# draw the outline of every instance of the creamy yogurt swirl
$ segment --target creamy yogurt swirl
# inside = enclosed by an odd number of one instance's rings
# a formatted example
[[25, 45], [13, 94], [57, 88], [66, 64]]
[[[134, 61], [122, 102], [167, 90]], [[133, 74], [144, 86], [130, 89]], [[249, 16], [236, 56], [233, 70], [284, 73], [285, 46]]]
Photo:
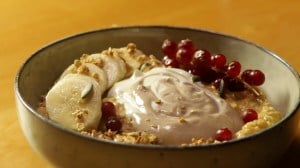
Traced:
[[163, 144], [180, 144], [190, 142], [192, 138], [206, 138], [213, 137], [218, 129], [225, 127], [229, 129], [233, 132], [240, 130], [243, 124], [242, 118], [239, 113], [234, 110], [226, 101], [210, 91], [200, 83], [194, 83], [192, 80], [192, 75], [183, 70], [174, 68], [155, 68], [145, 73], [136, 73], [130, 78], [117, 83], [110, 89], [108, 96], [116, 98], [118, 102], [124, 104], [125, 110], [125, 115], [132, 120], [132, 127], [124, 126], [125, 131], [127, 129], [150, 132], [156, 134]]

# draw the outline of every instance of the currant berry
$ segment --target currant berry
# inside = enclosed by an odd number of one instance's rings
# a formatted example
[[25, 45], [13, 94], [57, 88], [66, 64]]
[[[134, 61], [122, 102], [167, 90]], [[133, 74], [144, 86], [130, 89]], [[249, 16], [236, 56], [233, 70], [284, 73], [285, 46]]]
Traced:
[[258, 115], [256, 111], [252, 109], [248, 109], [244, 111], [243, 114], [243, 119], [244, 123], [245, 123], [258, 119]]
[[176, 42], [172, 41], [168, 39], [166, 39], [163, 43], [161, 48], [163, 53], [169, 57], [170, 58], [175, 58], [176, 56], [177, 49], [177, 45]]
[[194, 53], [189, 50], [181, 48], [177, 51], [176, 58], [177, 62], [184, 67], [190, 66], [191, 64], [192, 57]]
[[233, 61], [228, 65], [227, 70], [227, 72], [226, 72], [228, 76], [232, 77], [236, 77], [240, 74], [241, 68], [241, 64], [237, 61]]
[[227, 77], [229, 76], [225, 77], [224, 76], [224, 80], [225, 86], [229, 91], [236, 92], [244, 91], [246, 88], [243, 82], [237, 78]]
[[232, 139], [233, 137], [232, 132], [227, 128], [222, 128], [218, 130], [217, 131], [215, 137], [215, 139], [222, 142], [223, 141], [227, 141]]
[[162, 63], [166, 66], [169, 67], [178, 68], [179, 66], [179, 64], [176, 59], [172, 59], [167, 56], [166, 55], [163, 59]]
[[119, 132], [121, 130], [122, 126], [122, 124], [119, 118], [115, 116], [112, 116], [108, 118], [105, 124], [107, 130], [115, 131]]
[[189, 52], [194, 52], [195, 50], [194, 44], [192, 40], [188, 39], [183, 39], [185, 40], [181, 40], [178, 44], [178, 48], [181, 49], [185, 49], [191, 51]]
[[226, 63], [226, 57], [222, 54], [217, 54], [213, 56], [211, 56], [211, 62], [212, 66], [216, 67], [216, 68], [221, 70], [222, 69], [223, 69]]
[[218, 75], [216, 71], [210, 68], [206, 68], [204, 69], [203, 70], [201, 76], [200, 74], [200, 79], [203, 83], [207, 83], [207, 84], [211, 83], [217, 79]]
[[211, 54], [206, 50], [197, 50], [194, 55], [193, 57], [192, 64], [195, 66], [201, 66], [210, 67], [211, 65]]
[[245, 70], [242, 74], [241, 78], [246, 82], [251, 85], [258, 86], [263, 84], [265, 80], [265, 76], [263, 72], [259, 70]]
[[101, 109], [102, 111], [102, 118], [106, 120], [110, 117], [112, 116], [116, 116], [116, 109], [113, 103], [108, 101], [107, 102], [103, 102], [102, 105]]

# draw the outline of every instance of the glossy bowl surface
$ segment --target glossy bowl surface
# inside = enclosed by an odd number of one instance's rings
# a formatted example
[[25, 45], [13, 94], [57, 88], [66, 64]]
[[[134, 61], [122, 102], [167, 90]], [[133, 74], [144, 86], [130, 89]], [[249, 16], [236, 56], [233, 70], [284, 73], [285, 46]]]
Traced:
[[[103, 29], [75, 35], [55, 42], [44, 47], [32, 54], [19, 70], [15, 82], [15, 92], [19, 119], [23, 132], [33, 149], [56, 166], [61, 167], [150, 167], [164, 168], [179, 167], [268, 167], [275, 163], [286, 150], [294, 138], [298, 123], [299, 117], [300, 82], [298, 73], [280, 57], [266, 49], [250, 42], [238, 38], [209, 31], [182, 27], [156, 26], [133, 26], [131, 27], [123, 27]], [[228, 142], [222, 144], [198, 146], [194, 147], [168, 146], [136, 145], [124, 144], [93, 138], [68, 130], [38, 114], [36, 110], [42, 94], [45, 95], [65, 68], [72, 63], [74, 59], [85, 53], [89, 54], [99, 52], [110, 47], [122, 47], [131, 42], [136, 43], [138, 48], [146, 53], [162, 57], [160, 46], [166, 37], [177, 41], [187, 38], [192, 39], [196, 45], [215, 53], [223, 53], [232, 60], [239, 60], [244, 69], [253, 68], [262, 70], [265, 74], [267, 79], [262, 88], [274, 106], [284, 114], [283, 120], [260, 133], [241, 139]]]

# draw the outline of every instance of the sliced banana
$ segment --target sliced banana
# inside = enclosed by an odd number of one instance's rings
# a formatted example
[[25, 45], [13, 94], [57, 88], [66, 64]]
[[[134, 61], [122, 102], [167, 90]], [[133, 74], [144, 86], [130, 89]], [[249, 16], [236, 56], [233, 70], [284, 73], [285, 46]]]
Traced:
[[85, 75], [86, 75], [90, 76], [94, 78], [102, 85], [106, 88], [107, 88], [107, 84], [108, 84], [107, 80], [107, 76], [105, 71], [97, 66], [97, 65], [90, 63], [81, 63], [81, 65], [77, 67], [77, 66], [73, 64], [68, 67], [62, 74], [59, 79], [59, 80], [63, 79], [66, 75], [73, 73], [81, 73], [80, 70], [80, 68], [85, 67], [88, 69]]
[[100, 121], [102, 114], [101, 110], [102, 94], [105, 90], [105, 86], [101, 85], [93, 78], [85, 75], [79, 74], [67, 74], [53, 86], [46, 96], [46, 109], [48, 113], [50, 119], [68, 128], [81, 131], [84, 130], [96, 129]]
[[125, 63], [120, 57], [112, 55], [102, 53], [100, 54], [93, 54], [88, 57], [96, 57], [101, 58], [101, 59], [103, 62], [102, 69], [106, 72], [107, 78], [107, 88], [111, 87], [113, 84], [120, 80], [124, 78], [126, 73], [126, 67]]
[[134, 70], [139, 69], [142, 63], [142, 57], [146, 57], [145, 56], [140, 50], [136, 49], [131, 49], [127, 47], [123, 47], [123, 48], [118, 49], [121, 54], [119, 55], [126, 63], [129, 67], [131, 69], [127, 72], [126, 76], [128, 76], [132, 74]]

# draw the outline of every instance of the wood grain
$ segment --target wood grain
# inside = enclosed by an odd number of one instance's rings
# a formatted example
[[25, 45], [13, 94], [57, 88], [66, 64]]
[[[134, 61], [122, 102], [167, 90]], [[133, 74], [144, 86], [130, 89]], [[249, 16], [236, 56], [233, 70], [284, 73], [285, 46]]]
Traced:
[[[52, 167], [49, 163], [37, 155], [29, 146], [20, 130], [16, 113], [13, 86], [14, 79], [18, 69], [26, 58], [37, 49], [55, 40], [80, 32], [117, 25], [170, 25], [187, 26], [208, 29], [240, 37], [259, 44], [273, 51], [281, 56], [295, 68], [299, 73], [300, 69], [300, 59], [299, 55], [300, 51], [298, 39], [300, 36], [300, 1], [296, 0], [283, 1], [281, 0], [268, 0], [264, 1], [258, 0], [247, 1], [217, 0], [213, 1], [209, 0], [188, 0], [184, 1], [164, 0], [165, 1], [113, 0], [108, 1], [100, 0], [91, 0], [87, 1], [75, 0], [70, 1], [62, 0], [41, 1], [39, 0], [2, 0], [0, 3], [0, 51], [1, 55], [0, 78], [1, 78], [0, 85], [0, 128], [2, 131], [0, 143], [0, 167]], [[297, 159], [300, 158], [300, 130], [295, 141], [287, 153], [279, 163], [278, 166], [298, 165]]]

